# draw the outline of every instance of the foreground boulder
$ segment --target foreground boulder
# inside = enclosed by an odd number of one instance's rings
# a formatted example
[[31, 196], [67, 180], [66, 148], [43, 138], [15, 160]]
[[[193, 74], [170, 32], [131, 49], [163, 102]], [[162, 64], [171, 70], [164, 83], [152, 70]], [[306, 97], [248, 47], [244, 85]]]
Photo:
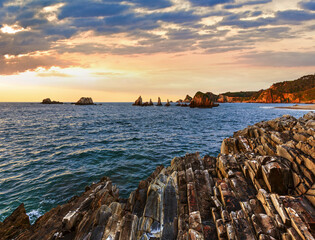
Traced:
[[57, 101], [53, 101], [49, 98], [45, 98], [47, 99], [43, 99], [41, 103], [44, 104], [64, 104], [61, 102]]
[[77, 105], [94, 105], [92, 98], [88, 97], [82, 97], [74, 104]]
[[[54, 208], [41, 217], [31, 227], [27, 224], [23, 227], [18, 218], [10, 216], [0, 225], [12, 230], [10, 235], [2, 235], [2, 239], [66, 239], [181, 239], [233, 239], [272, 240], [276, 239], [293, 240], [314, 240], [315, 228], [314, 160], [315, 134], [313, 126], [315, 114], [310, 113], [299, 119], [287, 116], [256, 124], [238, 132], [223, 141], [221, 151], [218, 157], [205, 156], [201, 158], [198, 153], [173, 158], [169, 167], [158, 166], [148, 178], [140, 182], [138, 188], [130, 194], [128, 199], [119, 198], [118, 190], [108, 178], [103, 178], [99, 183], [91, 185], [81, 196], [72, 198], [68, 203]], [[22, 219], [26, 216], [22, 213]]]
[[201, 108], [210, 108], [219, 106], [219, 105], [214, 103], [214, 95], [211, 93], [203, 93], [199, 91], [199, 92], [196, 93], [189, 106], [192, 108], [196, 107]]

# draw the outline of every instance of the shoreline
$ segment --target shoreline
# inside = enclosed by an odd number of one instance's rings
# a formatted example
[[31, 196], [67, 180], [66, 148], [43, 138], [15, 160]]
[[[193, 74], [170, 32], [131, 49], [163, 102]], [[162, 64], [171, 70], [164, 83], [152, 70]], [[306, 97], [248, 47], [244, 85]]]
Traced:
[[274, 107], [274, 108], [279, 109], [285, 109], [300, 110], [307, 110], [314, 111], [315, 109], [315, 104], [303, 105], [297, 105], [297, 104], [293, 106], [278, 107]]

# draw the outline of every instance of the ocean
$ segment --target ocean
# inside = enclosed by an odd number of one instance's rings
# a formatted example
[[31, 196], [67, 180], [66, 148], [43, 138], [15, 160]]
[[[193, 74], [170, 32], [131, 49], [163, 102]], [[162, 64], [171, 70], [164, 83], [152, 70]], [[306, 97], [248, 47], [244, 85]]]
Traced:
[[198, 152], [202, 155], [208, 154], [215, 156], [219, 153], [222, 140], [237, 131], [263, 120], [269, 120], [287, 114], [297, 117], [303, 116], [307, 111], [283, 109], [274, 109], [278, 104], [225, 103], [216, 108], [208, 109], [193, 109], [173, 106], [169, 107], [139, 107], [133, 106], [129, 103], [104, 103], [92, 106], [77, 106], [69, 104], [59, 105], [44, 105], [36, 103], [0, 103], [0, 221], [4, 220], [20, 203], [24, 202], [26, 210], [32, 222], [38, 217], [57, 205], [67, 202], [70, 198], [83, 192], [86, 186], [98, 181], [103, 176], [107, 176], [120, 188], [120, 196], [125, 197], [138, 186], [139, 181], [149, 176], [159, 164], [169, 165], [172, 159], [177, 156], [182, 156], [186, 153]]

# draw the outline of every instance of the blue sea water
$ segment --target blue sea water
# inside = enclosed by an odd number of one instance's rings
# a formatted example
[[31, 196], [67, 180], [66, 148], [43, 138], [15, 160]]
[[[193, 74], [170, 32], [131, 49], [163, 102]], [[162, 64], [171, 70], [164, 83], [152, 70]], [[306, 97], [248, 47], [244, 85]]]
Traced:
[[68, 104], [60, 105], [43, 105], [35, 103], [0, 103], [0, 221], [4, 220], [20, 203], [24, 202], [28, 214], [32, 221], [52, 208], [67, 201], [73, 196], [83, 192], [85, 186], [97, 181], [103, 176], [109, 176], [115, 184], [119, 186], [121, 196], [127, 197], [129, 193], [137, 187], [139, 181], [150, 175], [157, 165], [169, 165], [172, 158], [176, 156], [181, 156], [188, 152], [199, 152], [203, 155], [208, 154], [215, 156], [219, 153], [222, 140], [230, 136], [236, 131], [260, 121], [272, 119], [286, 114], [290, 114], [296, 117], [301, 117], [306, 111], [279, 109], [272, 108], [276, 104], [264, 104], [226, 103], [212, 109], [193, 109], [173, 106], [169, 107], [135, 107], [128, 103], [106, 103], [94, 106], [77, 106]]

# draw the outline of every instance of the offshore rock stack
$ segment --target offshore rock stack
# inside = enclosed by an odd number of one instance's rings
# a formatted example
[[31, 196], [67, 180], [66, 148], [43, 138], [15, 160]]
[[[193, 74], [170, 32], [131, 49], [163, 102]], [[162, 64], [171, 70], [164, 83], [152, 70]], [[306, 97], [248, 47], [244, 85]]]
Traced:
[[275, 239], [292, 240], [314, 240], [315, 229], [315, 113], [309, 113], [299, 120], [291, 116], [285, 116], [269, 121], [258, 123], [234, 134], [232, 138], [225, 139], [222, 144], [221, 153], [217, 158], [208, 156], [201, 158], [198, 153], [174, 158], [169, 167], [159, 166], [147, 179], [140, 182], [138, 188], [130, 194], [128, 199], [119, 198], [118, 190], [106, 176], [98, 183], [86, 188], [85, 192], [79, 197], [73, 197], [68, 203], [53, 209], [41, 217], [31, 226], [27, 223], [24, 207], [20, 207], [0, 225], [0, 236], [4, 239], [84, 239], [88, 240], [117, 239], [233, 239], [271, 240]]
[[95, 105], [92, 99], [93, 98], [87, 97], [82, 97], [74, 104], [77, 105]]

